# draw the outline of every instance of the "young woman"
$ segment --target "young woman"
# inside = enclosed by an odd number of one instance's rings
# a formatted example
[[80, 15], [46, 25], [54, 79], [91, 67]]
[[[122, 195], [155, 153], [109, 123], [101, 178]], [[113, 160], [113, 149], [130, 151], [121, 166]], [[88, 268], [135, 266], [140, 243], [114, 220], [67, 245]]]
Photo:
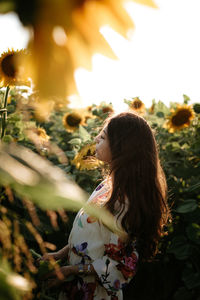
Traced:
[[[112, 117], [107, 120], [104, 127], [96, 139], [96, 157], [109, 165], [110, 175], [97, 187], [88, 200], [105, 207], [115, 216], [116, 222], [122, 226], [128, 237], [127, 242], [123, 241], [114, 233], [109, 230], [102, 222], [80, 210], [75, 219], [69, 238], [68, 245], [56, 253], [47, 254], [43, 256], [44, 260], [52, 258], [57, 259], [65, 258], [69, 265], [62, 267], [61, 271], [66, 279], [71, 274], [75, 275], [74, 280], [67, 282], [63, 282], [61, 287], [62, 291], [59, 299], [96, 299], [101, 300], [110, 299], [115, 300], [123, 299], [122, 288], [132, 279], [136, 272], [138, 259], [143, 260], [149, 260], [156, 254], [158, 241], [169, 216], [169, 211], [166, 199], [166, 183], [164, 174], [160, 165], [156, 142], [151, 128], [143, 118], [133, 113], [125, 112]], [[48, 280], [51, 286], [56, 285], [62, 282], [52, 273]]]

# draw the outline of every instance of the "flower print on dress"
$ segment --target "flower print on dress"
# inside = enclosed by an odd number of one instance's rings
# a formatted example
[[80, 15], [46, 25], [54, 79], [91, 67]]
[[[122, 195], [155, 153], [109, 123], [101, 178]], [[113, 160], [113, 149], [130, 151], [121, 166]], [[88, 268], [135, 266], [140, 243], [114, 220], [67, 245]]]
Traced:
[[[71, 300], [79, 299], [110, 300], [122, 300], [123, 298], [122, 288], [129, 283], [131, 279], [130, 275], [135, 274], [134, 270], [136, 270], [136, 261], [138, 256], [136, 250], [136, 246], [133, 242], [128, 245], [121, 241], [117, 235], [112, 232], [97, 220], [95, 224], [91, 222], [95, 221], [82, 209], [75, 220], [71, 234], [69, 238], [70, 247], [69, 258], [69, 263], [73, 265], [81, 264], [92, 264], [98, 276], [98, 278], [92, 275], [76, 276], [77, 280], [73, 283], [64, 283], [69, 285], [68, 293], [65, 288], [65, 295]], [[94, 198], [97, 204], [100, 206], [99, 199], [104, 206], [110, 195], [111, 189], [108, 181], [104, 181], [98, 189], [98, 191], [95, 190], [88, 202], [93, 203]], [[93, 295], [94, 285], [90, 285], [93, 283], [97, 284]], [[74, 297], [71, 296], [72, 290]], [[82, 224], [79, 221], [81, 218]], [[97, 249], [101, 251], [96, 251]]]
[[122, 273], [125, 279], [132, 278], [136, 273], [136, 269], [137, 259], [136, 254], [134, 258], [129, 258], [130, 261], [131, 259], [131, 267], [130, 265], [122, 264], [121, 263], [117, 265], [117, 269]]
[[75, 250], [75, 253], [82, 256], [82, 255], [86, 255], [87, 251], [87, 249], [88, 243], [86, 242], [82, 242], [84, 243], [79, 244], [72, 248]]
[[108, 201], [110, 193], [110, 190], [107, 190], [103, 192], [99, 194], [98, 194], [92, 199], [91, 203], [94, 203], [99, 205], [102, 206]]
[[100, 184], [96, 187], [95, 191], [98, 191], [105, 185], [102, 183]]
[[90, 216], [87, 218], [87, 223], [93, 223], [97, 221], [98, 219], [96, 217]]
[[114, 260], [115, 260], [119, 262], [120, 262], [123, 257], [124, 251], [124, 245], [125, 244], [121, 243], [120, 239], [118, 239], [118, 244], [108, 243], [110, 244], [105, 244], [105, 255], [107, 255]]
[[133, 244], [128, 246], [124, 244], [118, 238], [118, 244], [112, 244], [112, 243], [105, 245], [105, 254], [112, 259], [120, 263], [116, 266], [118, 270], [122, 273], [125, 279], [132, 278], [136, 273], [136, 269], [138, 258], [138, 257], [134, 251]]
[[118, 291], [120, 287], [120, 282], [117, 278], [114, 282], [114, 286]]
[[85, 258], [88, 262], [88, 260], [91, 261], [91, 259], [89, 255], [88, 254], [88, 250], [87, 248], [88, 244], [87, 242], [83, 242], [83, 243], [77, 245], [72, 248], [73, 253], [74, 253], [79, 256], [83, 258], [82, 259], [80, 263], [85, 264]]

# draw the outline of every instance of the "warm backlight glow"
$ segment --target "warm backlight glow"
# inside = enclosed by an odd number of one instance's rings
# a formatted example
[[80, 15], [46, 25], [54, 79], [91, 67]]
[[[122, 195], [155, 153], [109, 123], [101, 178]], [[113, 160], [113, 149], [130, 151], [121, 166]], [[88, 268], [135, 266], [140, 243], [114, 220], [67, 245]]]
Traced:
[[[98, 54], [94, 55], [92, 60], [93, 66], [93, 71], [88, 71], [84, 69], [80, 68], [75, 72], [75, 77], [79, 93], [80, 93], [82, 105], [85, 106], [92, 101], [97, 104], [102, 101], [111, 102], [114, 104], [115, 108], [119, 110], [123, 109], [128, 106], [123, 104], [123, 100], [127, 86], [129, 74], [123, 74], [124, 70], [123, 64], [121, 60], [127, 51], [129, 42], [117, 33], [107, 26], [101, 28], [101, 33], [108, 42], [118, 58], [118, 60], [114, 60], [110, 59]], [[130, 59], [130, 56], [128, 55], [127, 59]]]
[[187, 95], [191, 98], [191, 102], [196, 102], [200, 101], [199, 88], [199, 78], [200, 62], [199, 57], [200, 47], [197, 36], [199, 35], [200, 21], [198, 14], [199, 0], [194, 0], [192, 3], [187, 0], [166, 1], [158, 0], [156, 2], [159, 8], [155, 9], [139, 5], [135, 3], [127, 3], [126, 8], [135, 23], [135, 30], [128, 33], [129, 39], [128, 41], [108, 27], [102, 27], [101, 32], [108, 42], [120, 60], [114, 61], [97, 54], [92, 57], [93, 68], [92, 72], [82, 69], [77, 70], [75, 76], [83, 107], [88, 104], [104, 101], [113, 103], [115, 108], [119, 110], [128, 107], [123, 102], [124, 98], [128, 99], [139, 96], [141, 100], [145, 103], [146, 107], [150, 107], [153, 99], [157, 101], [161, 100], [168, 105], [171, 102], [183, 102], [183, 94]]
[[[198, 40], [200, 24], [199, 11], [199, 0], [170, 0], [166, 1], [160, 0], [155, 0], [158, 9], [148, 7], [131, 2], [126, 4], [126, 8], [129, 14], [134, 21], [135, 27], [134, 32], [128, 32], [129, 41], [127, 40], [108, 27], [101, 28], [101, 34], [104, 36], [119, 59], [117, 60], [111, 60], [99, 54], [94, 55], [92, 61], [92, 72], [82, 69], [78, 69], [75, 73], [75, 77], [80, 97], [71, 97], [72, 102], [70, 106], [85, 106], [104, 101], [113, 103], [114, 107], [120, 109], [127, 108], [127, 105], [122, 102], [124, 98], [129, 99], [134, 97], [138, 97], [144, 102], [146, 107], [150, 107], [153, 97], [157, 101], [161, 100], [168, 105], [171, 102], [183, 102], [183, 94], [187, 95], [191, 98], [191, 102], [200, 102], [199, 82], [200, 72], [200, 61], [199, 57], [200, 49], [200, 44]], [[1, 37], [0, 52], [1, 53], [9, 48], [20, 49], [26, 47], [30, 32], [29, 30], [23, 28], [18, 19], [16, 14], [8, 14], [0, 16], [0, 33]], [[63, 46], [66, 42], [67, 38], [61, 27], [55, 27], [53, 34], [53, 39], [58, 45]]]

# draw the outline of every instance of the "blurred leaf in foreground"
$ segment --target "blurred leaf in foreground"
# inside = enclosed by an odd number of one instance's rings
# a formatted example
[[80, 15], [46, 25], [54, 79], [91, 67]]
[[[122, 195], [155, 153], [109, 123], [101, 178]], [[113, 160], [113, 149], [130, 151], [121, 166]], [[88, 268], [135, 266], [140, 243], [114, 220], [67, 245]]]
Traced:
[[29, 282], [23, 277], [15, 273], [11, 272], [11, 271], [7, 263], [5, 261], [0, 263], [0, 292], [1, 292], [0, 296], [0, 300], [20, 300], [23, 293], [27, 292], [31, 290], [31, 286]]
[[87, 204], [88, 195], [74, 182], [66, 177], [65, 173], [60, 168], [56, 167], [51, 163], [30, 150], [26, 148], [18, 146], [14, 144], [11, 144], [6, 147], [1, 144], [0, 151], [0, 176], [2, 185], [9, 185], [20, 197], [24, 197], [36, 203], [41, 208], [46, 210], [47, 209], [58, 210], [62, 208], [69, 210], [77, 211], [82, 207], [88, 214], [98, 218], [108, 227], [113, 231], [120, 235], [123, 238], [127, 237], [120, 227], [118, 227], [114, 218], [108, 211], [93, 204]]

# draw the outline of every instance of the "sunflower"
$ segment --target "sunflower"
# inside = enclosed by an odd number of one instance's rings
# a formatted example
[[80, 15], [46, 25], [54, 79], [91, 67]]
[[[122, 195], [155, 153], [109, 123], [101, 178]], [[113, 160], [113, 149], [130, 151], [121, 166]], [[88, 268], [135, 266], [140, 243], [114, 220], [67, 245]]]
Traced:
[[24, 67], [23, 63], [24, 59], [27, 54], [25, 50], [13, 51], [15, 50], [7, 50], [9, 51], [3, 53], [0, 57], [0, 79], [1, 85], [5, 86], [9, 86], [26, 85], [30, 86], [30, 82], [27, 77], [26, 79], [25, 76]]
[[75, 111], [73, 112], [69, 112], [64, 115], [63, 120], [63, 124], [65, 128], [66, 128], [68, 132], [73, 132], [79, 128], [79, 125], [85, 125], [85, 119], [83, 115], [80, 113]]
[[114, 112], [113, 107], [112, 109], [112, 105], [104, 105], [102, 108], [102, 112], [104, 113], [108, 113], [109, 114]]
[[140, 97], [135, 97], [130, 103], [129, 105], [130, 109], [135, 111], [139, 113], [143, 113], [145, 110], [145, 106], [143, 102], [138, 98]]
[[195, 114], [191, 106], [185, 104], [183, 105], [177, 105], [177, 106], [176, 110], [172, 109], [171, 111], [172, 113], [168, 118], [168, 119], [164, 125], [164, 128], [168, 129], [168, 131], [172, 133], [176, 131], [176, 130], [180, 130], [189, 126], [192, 119], [194, 119], [195, 115]]
[[48, 141], [50, 138], [47, 134], [45, 130], [45, 129], [39, 127], [34, 130], [35, 133], [42, 142]]
[[155, 103], [153, 103], [149, 109], [150, 110], [148, 110], [150, 114], [153, 114], [155, 110]]
[[[17, 13], [21, 12], [20, 18], [24, 24], [28, 24], [32, 25], [33, 33], [32, 38], [29, 43], [29, 47], [31, 54], [30, 58], [27, 64], [31, 72], [31, 76], [36, 88], [39, 92], [41, 98], [48, 102], [48, 97], [57, 96], [62, 99], [66, 99], [66, 95], [71, 95], [77, 93], [76, 83], [74, 77], [74, 71], [80, 67], [92, 69], [92, 54], [99, 53], [116, 60], [116, 56], [109, 44], [100, 32], [100, 28], [104, 25], [109, 25], [117, 32], [126, 37], [129, 30], [134, 28], [133, 20], [126, 11], [124, 7], [125, 0], [62, 0], [58, 1], [54, 0], [50, 1], [44, 1], [37, 1], [37, 7], [36, 5], [30, 14], [30, 8], [27, 13], [21, 14], [26, 11], [23, 7], [19, 7]], [[153, 7], [157, 7], [152, 0], [132, 0], [133, 1]]]
[[95, 144], [88, 144], [84, 146], [83, 147], [80, 151], [75, 157], [72, 161], [71, 163], [76, 166], [77, 169], [84, 170], [84, 169], [91, 170], [96, 168], [103, 164], [103, 163], [94, 156], [96, 148]]

